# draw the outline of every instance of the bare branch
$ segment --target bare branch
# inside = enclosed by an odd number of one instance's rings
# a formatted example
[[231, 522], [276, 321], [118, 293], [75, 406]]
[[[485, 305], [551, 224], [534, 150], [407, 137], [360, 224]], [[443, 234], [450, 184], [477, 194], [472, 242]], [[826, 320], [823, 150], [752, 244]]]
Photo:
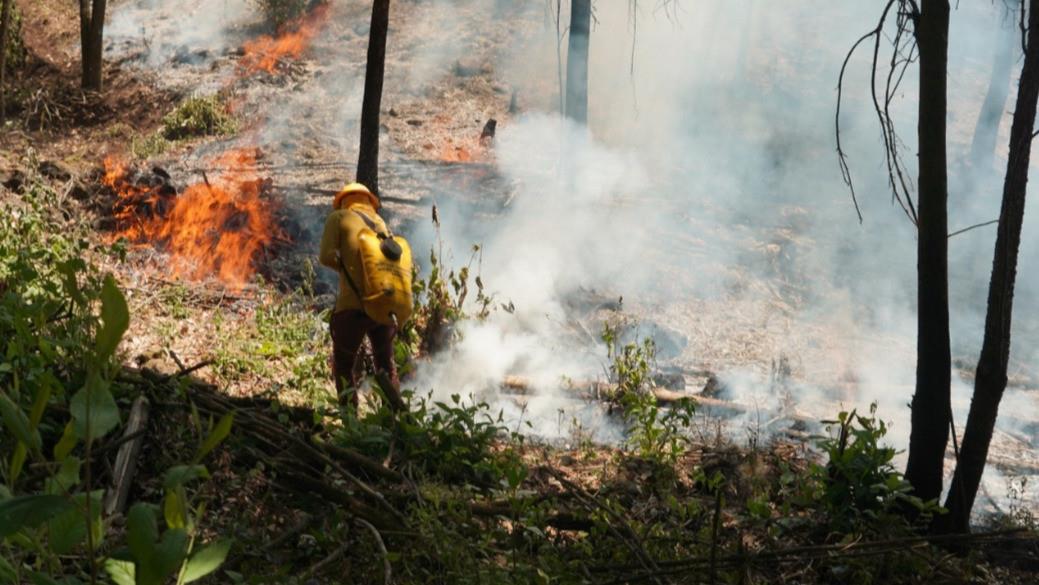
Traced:
[[[840, 118], [844, 89], [844, 79], [848, 64], [858, 48], [869, 39], [873, 40], [870, 76], [870, 94], [880, 127], [889, 184], [893, 198], [912, 222], [917, 225], [917, 212], [912, 196], [912, 183], [901, 154], [904, 145], [898, 135], [891, 112], [891, 105], [910, 65], [916, 61], [916, 50], [915, 37], [906, 34], [919, 16], [919, 8], [915, 0], [888, 0], [875, 27], [857, 40], [846, 55], [839, 74], [835, 129], [839, 165], [844, 182], [849, 188], [859, 221], [863, 221], [840, 132]], [[891, 57], [887, 64], [888, 70], [884, 80], [883, 99], [879, 96], [878, 72], [880, 68], [881, 43], [886, 37], [892, 45]], [[895, 7], [895, 32], [893, 38], [888, 38], [883, 31]]]

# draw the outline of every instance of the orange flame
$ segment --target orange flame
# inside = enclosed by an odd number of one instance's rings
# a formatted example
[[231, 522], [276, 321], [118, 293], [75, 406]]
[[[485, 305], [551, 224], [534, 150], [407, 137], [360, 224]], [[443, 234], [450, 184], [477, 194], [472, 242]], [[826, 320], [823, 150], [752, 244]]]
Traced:
[[136, 185], [130, 180], [126, 163], [110, 158], [105, 160], [105, 173], [101, 182], [113, 189], [119, 198], [115, 206], [114, 216], [118, 226], [112, 240], [123, 237], [139, 245], [159, 245], [171, 254], [170, 270], [176, 276], [197, 280], [213, 275], [232, 288], [241, 288], [256, 272], [258, 258], [266, 247], [285, 236], [274, 219], [274, 205], [261, 197], [265, 181], [255, 177], [251, 169], [255, 166], [257, 154], [255, 149], [230, 150], [213, 162], [224, 170], [217, 178], [188, 186], [179, 196], [165, 195], [158, 188]]
[[321, 4], [308, 14], [287, 25], [283, 26], [276, 37], [265, 35], [245, 42], [242, 47], [243, 55], [238, 63], [240, 74], [244, 75], [264, 72], [274, 74], [279, 63], [286, 59], [297, 59], [307, 50], [312, 40], [324, 26], [328, 15], [328, 4]]

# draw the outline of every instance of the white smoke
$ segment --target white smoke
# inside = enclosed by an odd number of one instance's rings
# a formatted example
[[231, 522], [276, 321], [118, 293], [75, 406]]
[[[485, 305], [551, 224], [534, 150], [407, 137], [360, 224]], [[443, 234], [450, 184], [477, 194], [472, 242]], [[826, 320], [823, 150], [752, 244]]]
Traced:
[[256, 3], [249, 0], [133, 0], [124, 4], [114, 6], [105, 28], [106, 49], [110, 52], [128, 53], [148, 67], [164, 66], [175, 60], [185, 64], [208, 65], [214, 58], [222, 56], [241, 43], [243, 27], [256, 24], [261, 20]]

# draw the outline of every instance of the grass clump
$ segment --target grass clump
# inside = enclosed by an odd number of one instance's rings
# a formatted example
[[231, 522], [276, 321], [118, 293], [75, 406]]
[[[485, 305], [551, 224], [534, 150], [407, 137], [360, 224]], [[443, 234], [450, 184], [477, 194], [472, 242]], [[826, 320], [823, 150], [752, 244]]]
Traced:
[[231, 134], [237, 130], [237, 125], [232, 116], [228, 113], [226, 105], [218, 96], [197, 96], [189, 98], [163, 118], [160, 134], [163, 139], [171, 141], [190, 139], [195, 137]]
[[134, 157], [141, 160], [145, 160], [154, 156], [162, 155], [170, 149], [171, 142], [164, 137], [160, 131], [153, 134], [141, 136], [134, 136], [131, 140], [130, 150]]

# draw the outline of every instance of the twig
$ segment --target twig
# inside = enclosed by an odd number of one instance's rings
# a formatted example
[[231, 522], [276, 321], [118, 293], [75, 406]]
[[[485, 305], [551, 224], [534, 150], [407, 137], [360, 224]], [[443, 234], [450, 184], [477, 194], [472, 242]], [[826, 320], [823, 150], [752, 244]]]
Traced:
[[[716, 561], [719, 566], [728, 565], [738, 562], [746, 563], [763, 562], [779, 562], [802, 561], [810, 557], [841, 555], [846, 553], [870, 551], [874, 553], [885, 553], [915, 545], [942, 542], [976, 542], [981, 541], [994, 542], [1020, 540], [1011, 536], [1027, 532], [1024, 528], [1012, 529], [970, 534], [954, 534], [931, 536], [906, 537], [876, 541], [864, 541], [824, 545], [813, 545], [749, 554], [720, 557]], [[702, 568], [710, 563], [710, 558], [691, 558], [656, 562], [661, 568]], [[596, 572], [614, 572], [637, 569], [635, 565], [604, 565], [592, 569]]]
[[389, 558], [389, 554], [381, 535], [374, 525], [361, 518], [357, 518], [356, 521], [370, 530], [382, 555], [384, 567], [384, 581], [385, 585], [392, 585], [392, 567]]
[[[205, 367], [213, 364], [214, 360], [205, 360], [190, 367], [185, 368], [179, 359], [175, 359], [181, 369], [177, 372], [165, 375], [159, 378], [159, 382], [162, 383], [167, 382], [173, 379], [185, 376]], [[172, 357], [176, 355], [171, 352]]]
[[956, 231], [948, 234], [946, 238], [951, 238], [955, 236], [972, 230], [990, 225], [996, 224], [1000, 221], [997, 219], [976, 224]]
[[[546, 466], [542, 468], [573, 493], [583, 503], [590, 508], [597, 507], [603, 510], [614, 522], [607, 522], [607, 528], [622, 542], [626, 543], [640, 563], [650, 572], [659, 571], [659, 568], [642, 546], [636, 534], [627, 521], [593, 495], [572, 482], [555, 469]], [[614, 525], [615, 523], [621, 527], [627, 535], [627, 539]], [[654, 581], [661, 582], [658, 578], [653, 577]]]
[[337, 548], [326, 557], [306, 570], [300, 577], [300, 581], [305, 581], [345, 555], [349, 548], [349, 543], [344, 543]]

